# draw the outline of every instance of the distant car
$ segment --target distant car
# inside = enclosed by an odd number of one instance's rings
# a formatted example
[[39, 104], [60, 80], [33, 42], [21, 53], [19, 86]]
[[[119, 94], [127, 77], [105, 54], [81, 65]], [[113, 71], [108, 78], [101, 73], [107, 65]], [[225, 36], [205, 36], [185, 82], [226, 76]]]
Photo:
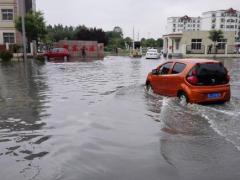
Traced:
[[44, 53], [45, 60], [46, 58], [47, 60], [50, 59], [54, 58], [55, 59], [63, 59], [65, 61], [69, 60], [70, 54], [68, 50], [64, 48], [53, 48], [53, 49]]
[[160, 57], [160, 52], [159, 54], [157, 49], [155, 49], [151, 48], [153, 49], [148, 49], [148, 50], [145, 57], [147, 59], [159, 59]]
[[225, 102], [230, 100], [231, 93], [230, 92], [230, 86], [229, 84], [230, 78], [227, 70], [221, 62], [213, 60], [195, 59], [181, 59], [179, 60], [170, 60], [165, 62], [148, 74], [146, 82], [146, 89], [149, 90], [150, 88], [154, 91], [152, 92], [162, 95], [175, 97], [179, 97], [181, 102], [199, 103], [216, 102]]

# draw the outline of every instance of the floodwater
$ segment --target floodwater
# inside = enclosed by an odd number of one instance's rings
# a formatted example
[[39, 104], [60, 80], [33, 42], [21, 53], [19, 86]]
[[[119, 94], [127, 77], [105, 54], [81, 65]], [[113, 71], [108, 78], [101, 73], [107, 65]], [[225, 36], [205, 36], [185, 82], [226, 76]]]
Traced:
[[177, 99], [164, 97], [146, 92], [144, 86], [146, 75], [163, 60], [130, 59], [125, 57], [108, 57], [101, 61], [54, 63], [41, 64], [31, 61], [26, 67], [23, 63], [0, 64], [0, 179], [7, 180], [160, 180], [235, 180], [240, 178], [240, 59], [224, 60], [224, 64], [228, 68], [231, 75], [232, 98], [230, 102], [223, 105], [190, 105], [184, 106], [180, 105]]

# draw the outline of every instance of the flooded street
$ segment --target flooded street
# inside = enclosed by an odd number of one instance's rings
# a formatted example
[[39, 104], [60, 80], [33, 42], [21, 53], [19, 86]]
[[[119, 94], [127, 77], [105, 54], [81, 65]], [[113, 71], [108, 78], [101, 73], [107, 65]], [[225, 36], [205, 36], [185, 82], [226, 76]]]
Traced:
[[144, 86], [147, 73], [160, 64], [161, 60], [132, 59], [125, 57], [108, 57], [101, 61], [58, 63], [51, 63], [41, 64], [32, 62], [25, 66], [21, 63], [14, 63], [10, 65], [0, 64], [0, 169], [1, 179], [8, 180], [153, 180], [161, 179], [168, 180], [237, 180], [240, 176], [240, 63], [240, 59], [232, 60], [228, 59], [223, 61], [231, 76], [232, 98], [230, 102], [222, 105], [210, 105], [206, 106], [189, 104], [185, 107], [179, 104], [178, 99], [164, 97], [146, 92]]

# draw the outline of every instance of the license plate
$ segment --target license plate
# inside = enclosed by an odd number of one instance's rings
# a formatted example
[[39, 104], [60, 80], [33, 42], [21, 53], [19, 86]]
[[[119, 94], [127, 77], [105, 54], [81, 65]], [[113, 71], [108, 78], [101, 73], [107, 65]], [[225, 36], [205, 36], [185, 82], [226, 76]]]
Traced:
[[219, 93], [210, 93], [209, 95], [208, 93], [208, 98], [213, 99], [213, 98], [217, 98], [221, 97], [221, 94]]

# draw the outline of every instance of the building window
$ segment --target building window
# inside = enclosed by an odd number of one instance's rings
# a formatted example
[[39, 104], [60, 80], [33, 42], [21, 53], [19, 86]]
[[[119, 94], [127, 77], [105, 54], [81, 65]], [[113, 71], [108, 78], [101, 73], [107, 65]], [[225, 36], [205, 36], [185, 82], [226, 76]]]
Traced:
[[3, 9], [1, 10], [2, 16], [2, 20], [13, 20], [13, 9]]
[[225, 19], [223, 18], [221, 18], [221, 22], [225, 22]]
[[3, 42], [6, 43], [15, 43], [15, 40], [14, 33], [3, 33]]
[[201, 49], [202, 41], [202, 39], [192, 39], [191, 44], [191, 48], [197, 50]]
[[220, 28], [224, 28], [224, 25], [222, 24], [221, 23]]
[[212, 29], [215, 29], [215, 25], [212, 25]]
[[235, 22], [234, 19], [228, 19], [227, 22], [233, 22], [231, 23]]
[[227, 43], [227, 39], [221, 39], [221, 40], [217, 42], [217, 48], [220, 49], [225, 49], [226, 43]]
[[216, 17], [216, 14], [212, 14], [212, 17]]
[[227, 25], [226, 28], [230, 29], [234, 29], [234, 25]]

